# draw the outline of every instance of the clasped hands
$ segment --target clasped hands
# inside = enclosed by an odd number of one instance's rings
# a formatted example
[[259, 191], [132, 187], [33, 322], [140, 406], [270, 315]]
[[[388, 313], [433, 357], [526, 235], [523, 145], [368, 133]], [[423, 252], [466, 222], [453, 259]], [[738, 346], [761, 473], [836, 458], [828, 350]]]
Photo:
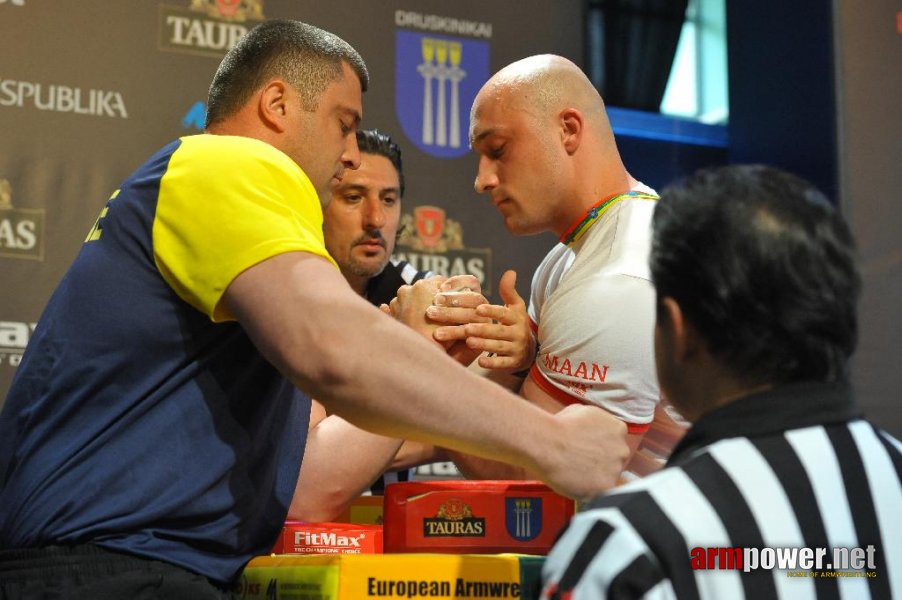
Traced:
[[526, 304], [516, 291], [516, 272], [511, 270], [504, 273], [499, 284], [499, 294], [504, 302], [504, 306], [489, 304], [481, 292], [481, 285], [474, 275], [461, 275], [448, 278], [436, 276], [399, 288], [396, 298], [388, 305], [382, 305], [382, 310], [442, 346], [451, 357], [466, 366], [478, 357], [478, 365], [487, 369], [515, 372], [529, 367], [534, 360], [536, 344], [529, 322]]

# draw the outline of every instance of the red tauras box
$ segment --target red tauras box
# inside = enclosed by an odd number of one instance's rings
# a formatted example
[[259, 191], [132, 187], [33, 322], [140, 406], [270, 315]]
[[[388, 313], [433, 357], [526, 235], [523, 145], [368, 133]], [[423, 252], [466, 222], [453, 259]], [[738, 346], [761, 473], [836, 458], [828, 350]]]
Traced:
[[562, 527], [567, 524], [576, 509], [574, 501], [558, 494], [540, 482], [522, 481], [454, 481], [396, 483], [386, 486], [384, 513], [384, 544], [386, 553], [412, 552], [463, 553], [514, 553], [546, 555]]
[[355, 525], [343, 523], [322, 523], [286, 522], [272, 553], [277, 554], [364, 554], [383, 553], [383, 533], [381, 525]]

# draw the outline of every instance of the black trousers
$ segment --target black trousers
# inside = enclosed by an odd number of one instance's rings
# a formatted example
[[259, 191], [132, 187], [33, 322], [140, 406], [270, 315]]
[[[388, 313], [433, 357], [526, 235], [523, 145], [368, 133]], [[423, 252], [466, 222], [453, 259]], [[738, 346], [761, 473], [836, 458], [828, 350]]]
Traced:
[[168, 563], [112, 551], [89, 544], [74, 546], [50, 546], [44, 548], [0, 551], [0, 600], [145, 600], [233, 600], [234, 595], [203, 576]]

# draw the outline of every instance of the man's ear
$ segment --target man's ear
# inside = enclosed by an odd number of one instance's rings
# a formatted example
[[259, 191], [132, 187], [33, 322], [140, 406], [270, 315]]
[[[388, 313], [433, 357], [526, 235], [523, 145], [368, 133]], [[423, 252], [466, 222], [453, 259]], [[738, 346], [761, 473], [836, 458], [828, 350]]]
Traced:
[[291, 94], [291, 88], [282, 80], [276, 79], [267, 83], [259, 95], [258, 108], [261, 119], [270, 127], [280, 133], [286, 130], [289, 107], [289, 98]]
[[582, 115], [576, 108], [566, 108], [559, 113], [562, 141], [565, 149], [567, 153], [572, 155], [579, 147], [584, 130], [584, 123]]
[[670, 348], [673, 354], [672, 359], [679, 363], [685, 362], [701, 350], [701, 340], [692, 324], [688, 322], [682, 309], [674, 298], [668, 296], [661, 299], [659, 309], [664, 314], [658, 320], [658, 327], [662, 328], [662, 333], [670, 341]]

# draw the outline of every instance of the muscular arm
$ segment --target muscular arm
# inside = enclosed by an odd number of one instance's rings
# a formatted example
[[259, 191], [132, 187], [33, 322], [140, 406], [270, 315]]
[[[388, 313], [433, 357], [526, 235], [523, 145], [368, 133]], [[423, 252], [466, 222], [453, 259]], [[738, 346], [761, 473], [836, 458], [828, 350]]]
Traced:
[[388, 470], [392, 471], [411, 468], [430, 463], [447, 461], [448, 459], [444, 451], [430, 444], [408, 440], [405, 440], [396, 454]]
[[443, 453], [430, 444], [400, 440], [368, 432], [353, 425], [337, 415], [328, 415], [321, 403], [315, 400], [312, 403], [310, 424], [304, 458], [295, 492], [288, 513], [288, 519], [312, 522], [332, 521], [346, 510], [354, 500], [364, 493], [384, 471], [404, 469], [439, 460], [446, 460]]
[[401, 440], [371, 433], [356, 427], [337, 415], [327, 415], [324, 406], [314, 400], [311, 411], [311, 421], [304, 458], [295, 492], [288, 514], [289, 519], [318, 522], [333, 520], [370, 486], [378, 475], [390, 468], [401, 445]]
[[623, 442], [625, 425], [586, 407], [569, 407], [555, 417], [519, 399], [503, 389], [468, 372], [430, 342], [379, 312], [351, 291], [337, 269], [320, 257], [298, 252], [282, 254], [263, 261], [236, 277], [222, 298], [227, 311], [243, 326], [264, 356], [294, 384], [322, 402], [328, 410], [365, 429], [393, 437], [433, 443], [441, 447], [513, 464], [534, 474], [560, 492], [576, 498], [588, 498], [613, 485], [628, 453]]
[[[449, 457], [466, 477], [472, 479], [508, 479], [519, 480], [536, 478], [529, 471], [520, 467], [454, 451], [448, 451]], [[524, 381], [519, 391], [521, 396], [528, 402], [550, 413], [555, 414], [564, 408], [563, 404], [540, 388], [529, 376]], [[627, 442], [631, 457], [642, 440], [643, 434], [627, 434]], [[591, 409], [606, 412], [600, 407], [586, 407]]]

